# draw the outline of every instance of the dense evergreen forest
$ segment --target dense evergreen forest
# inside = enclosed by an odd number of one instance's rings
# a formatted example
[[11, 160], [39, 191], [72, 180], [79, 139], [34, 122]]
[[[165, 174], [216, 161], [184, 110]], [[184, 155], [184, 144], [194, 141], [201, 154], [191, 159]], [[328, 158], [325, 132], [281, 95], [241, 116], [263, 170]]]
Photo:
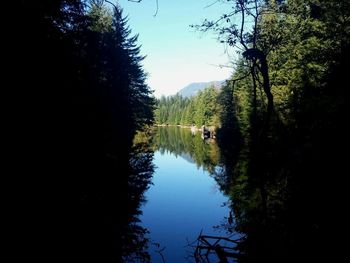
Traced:
[[[175, 148], [170, 137], [178, 137], [193, 144], [185, 151], [200, 165], [214, 174], [222, 189], [231, 198], [230, 207], [234, 214], [234, 223], [221, 226], [229, 233], [240, 233], [243, 238], [237, 241], [237, 262], [337, 262], [344, 251], [344, 241], [338, 237], [345, 229], [347, 152], [349, 145], [348, 119], [350, 52], [350, 2], [346, 0], [221, 0], [214, 2], [227, 5], [227, 12], [213, 21], [207, 20], [193, 27], [201, 31], [215, 33], [219, 41], [236, 51], [239, 58], [231, 63], [234, 67], [232, 76], [220, 90], [210, 87], [191, 98], [184, 98], [178, 95], [154, 100], [146, 81], [138, 39], [131, 31], [119, 5], [103, 0], [24, 0], [15, 2], [17, 24], [12, 28], [15, 36], [13, 59], [14, 63], [11, 87], [15, 98], [11, 108], [11, 126], [14, 130], [10, 154], [16, 156], [15, 170], [25, 179], [14, 176], [24, 187], [16, 186], [11, 196], [20, 201], [14, 207], [21, 212], [16, 219], [16, 225], [24, 228], [25, 237], [20, 242], [31, 250], [25, 253], [28, 260], [91, 262], [148, 262], [146, 229], [140, 226], [138, 216], [154, 170], [152, 162], [154, 147], [148, 138], [153, 134], [136, 133], [155, 120], [157, 124], [218, 126], [217, 141], [220, 149], [195, 138], [185, 138], [183, 134], [168, 135], [179, 131], [158, 132], [167, 147], [158, 144], [158, 150], [170, 149], [176, 154], [182, 154], [187, 146], [183, 143]], [[220, 162], [224, 163], [220, 170], [214, 168]], [[33, 242], [34, 236], [42, 241]]]
[[327, 259], [335, 262], [340, 256], [342, 248], [338, 235], [344, 226], [343, 209], [345, 173], [347, 169], [345, 153], [348, 148], [347, 110], [349, 99], [349, 80], [347, 76], [350, 64], [350, 2], [334, 0], [290, 0], [286, 1], [232, 0], [232, 9], [217, 20], [211, 21], [207, 20], [196, 28], [200, 30], [216, 32], [221, 42], [236, 48], [240, 57], [234, 64], [235, 68], [231, 79], [221, 91], [221, 99], [216, 101], [221, 105], [221, 128], [218, 141], [226, 163], [226, 170], [223, 175], [230, 186], [227, 192], [232, 198], [232, 206], [237, 222], [230, 230], [240, 232], [246, 236], [238, 245], [242, 255], [239, 262], [312, 262]]
[[[38, 0], [34, 1], [16, 1], [20, 27], [16, 27], [19, 45], [13, 57], [19, 61], [12, 81], [16, 91], [22, 91], [16, 95], [15, 120], [18, 134], [15, 140], [21, 142], [19, 147], [23, 161], [21, 174], [34, 174], [25, 178], [24, 197], [19, 201], [30, 210], [20, 217], [29, 232], [25, 240], [35, 237], [40, 241], [30, 253], [37, 253], [35, 259], [44, 258], [49, 261], [102, 262], [121, 262], [128, 252], [142, 253], [142, 230], [136, 226], [134, 215], [140, 205], [142, 192], [147, 188], [148, 180], [146, 174], [152, 174], [151, 157], [139, 155], [131, 147], [135, 132], [153, 121], [153, 108], [154, 100], [146, 83], [146, 75], [141, 65], [143, 59], [137, 41], [137, 35], [131, 33], [120, 6], [100, 0]], [[140, 170], [139, 163], [143, 163], [143, 177], [139, 178]], [[135, 187], [139, 192], [133, 197]], [[135, 229], [133, 234], [129, 228]]]
[[165, 97], [163, 96], [159, 99], [157, 99], [155, 112], [154, 110], [156, 124], [160, 125], [164, 124], [173, 125], [195, 125], [199, 127], [203, 125], [212, 126], [219, 126], [220, 105], [216, 103], [219, 92], [213, 85], [199, 92], [196, 96], [184, 98], [180, 95]]

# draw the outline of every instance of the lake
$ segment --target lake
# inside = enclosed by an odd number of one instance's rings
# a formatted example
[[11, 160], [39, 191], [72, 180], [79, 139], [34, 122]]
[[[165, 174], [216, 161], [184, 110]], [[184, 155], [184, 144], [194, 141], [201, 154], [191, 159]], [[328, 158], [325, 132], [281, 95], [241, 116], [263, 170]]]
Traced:
[[200, 133], [192, 134], [190, 130], [177, 127], [158, 127], [153, 139], [155, 153], [153, 158], [154, 172], [151, 187], [144, 193], [145, 201], [141, 209], [142, 214], [139, 218], [143, 227], [150, 232], [146, 235], [149, 240], [148, 245], [148, 252], [151, 257], [151, 262], [194, 262], [193, 256], [194, 248], [187, 246], [196, 240], [201, 233], [206, 235], [219, 236], [223, 234], [220, 225], [226, 224], [231, 210], [227, 207], [228, 197], [224, 195], [215, 177], [216, 171], [221, 169], [219, 162], [219, 149], [214, 140], [202, 140]]

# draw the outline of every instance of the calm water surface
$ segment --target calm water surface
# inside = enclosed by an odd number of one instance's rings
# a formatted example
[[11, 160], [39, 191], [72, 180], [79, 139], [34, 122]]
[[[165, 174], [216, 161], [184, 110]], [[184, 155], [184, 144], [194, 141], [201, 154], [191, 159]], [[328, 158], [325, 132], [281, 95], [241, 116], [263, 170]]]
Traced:
[[212, 173], [218, 168], [218, 150], [215, 142], [202, 141], [199, 134], [193, 135], [186, 129], [171, 127], [169, 128], [159, 128], [155, 140], [156, 150], [154, 156], [155, 171], [152, 179], [153, 184], [145, 194], [146, 201], [142, 208], [141, 224], [149, 231], [148, 238], [150, 239], [148, 252], [151, 256], [151, 262], [163, 262], [162, 255], [166, 262], [180, 262], [193, 261], [189, 256], [193, 255], [193, 249], [187, 246], [191, 242], [195, 241], [201, 231], [207, 235], [220, 235], [219, 230], [214, 227], [224, 223], [230, 211], [225, 205], [228, 200], [223, 194]]
[[[176, 127], [158, 128], [150, 140], [150, 134], [138, 137], [139, 146], [131, 159], [131, 171], [128, 196], [130, 212], [125, 214], [125, 233], [121, 235], [125, 262], [195, 262], [194, 253], [197, 247], [196, 257], [203, 259], [196, 262], [219, 263], [219, 257], [227, 257], [227, 262], [314, 262], [313, 258], [319, 258], [319, 247], [323, 247], [323, 235], [327, 236], [328, 230], [322, 215], [322, 221], [312, 210], [317, 203], [315, 194], [308, 187], [310, 182], [306, 184], [291, 176], [294, 171], [285, 164], [277, 164], [286, 169], [283, 173], [268, 173], [277, 167], [269, 167], [257, 162], [265, 171], [255, 174], [248, 170], [251, 160], [245, 151], [235, 152], [235, 145], [226, 142], [221, 144], [221, 153], [215, 141], [202, 140], [200, 134], [193, 135], [190, 130]], [[204, 242], [213, 240], [207, 236], [221, 237], [219, 246], [214, 249], [213, 242], [209, 244]], [[212, 253], [206, 260], [205, 256], [209, 246]], [[308, 195], [302, 192], [298, 189], [304, 189]], [[202, 243], [197, 242], [200, 235]], [[337, 262], [332, 259], [325, 262]]]

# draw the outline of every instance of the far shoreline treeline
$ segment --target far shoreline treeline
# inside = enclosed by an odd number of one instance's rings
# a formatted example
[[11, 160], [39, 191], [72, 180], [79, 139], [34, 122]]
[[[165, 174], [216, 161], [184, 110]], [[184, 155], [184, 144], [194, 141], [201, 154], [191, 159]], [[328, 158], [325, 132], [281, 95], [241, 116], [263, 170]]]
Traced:
[[213, 86], [209, 86], [195, 96], [191, 97], [182, 97], [181, 95], [177, 94], [173, 96], [165, 97], [164, 96], [157, 100], [155, 112], [155, 124], [164, 126], [169, 125], [175, 125], [183, 127], [188, 127], [190, 128], [194, 126], [198, 128], [205, 126], [220, 127], [220, 120], [221, 106], [218, 102], [220, 91]]

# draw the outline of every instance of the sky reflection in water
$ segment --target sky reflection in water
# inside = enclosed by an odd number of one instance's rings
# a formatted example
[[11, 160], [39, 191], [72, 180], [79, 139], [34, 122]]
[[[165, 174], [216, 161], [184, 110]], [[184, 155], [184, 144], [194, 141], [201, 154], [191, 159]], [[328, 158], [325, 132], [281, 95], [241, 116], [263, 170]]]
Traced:
[[[141, 217], [142, 225], [150, 231], [149, 235], [151, 242], [149, 251], [152, 257], [151, 262], [162, 262], [161, 256], [155, 251], [164, 247], [166, 247], [162, 253], [166, 262], [185, 262], [185, 257], [189, 255], [186, 251], [191, 250], [185, 247], [188, 241], [195, 241], [202, 229], [204, 234], [219, 234], [213, 227], [221, 223], [229, 213], [229, 209], [222, 204], [228, 200], [220, 191], [214, 179], [205, 171], [201, 168], [198, 169], [195, 163], [191, 163], [180, 157], [168, 152], [161, 154], [158, 150], [154, 156], [154, 163], [156, 167], [153, 180], [154, 183], [146, 193], [146, 202], [143, 208], [143, 214]], [[159, 243], [161, 248], [158, 248], [151, 243]]]

